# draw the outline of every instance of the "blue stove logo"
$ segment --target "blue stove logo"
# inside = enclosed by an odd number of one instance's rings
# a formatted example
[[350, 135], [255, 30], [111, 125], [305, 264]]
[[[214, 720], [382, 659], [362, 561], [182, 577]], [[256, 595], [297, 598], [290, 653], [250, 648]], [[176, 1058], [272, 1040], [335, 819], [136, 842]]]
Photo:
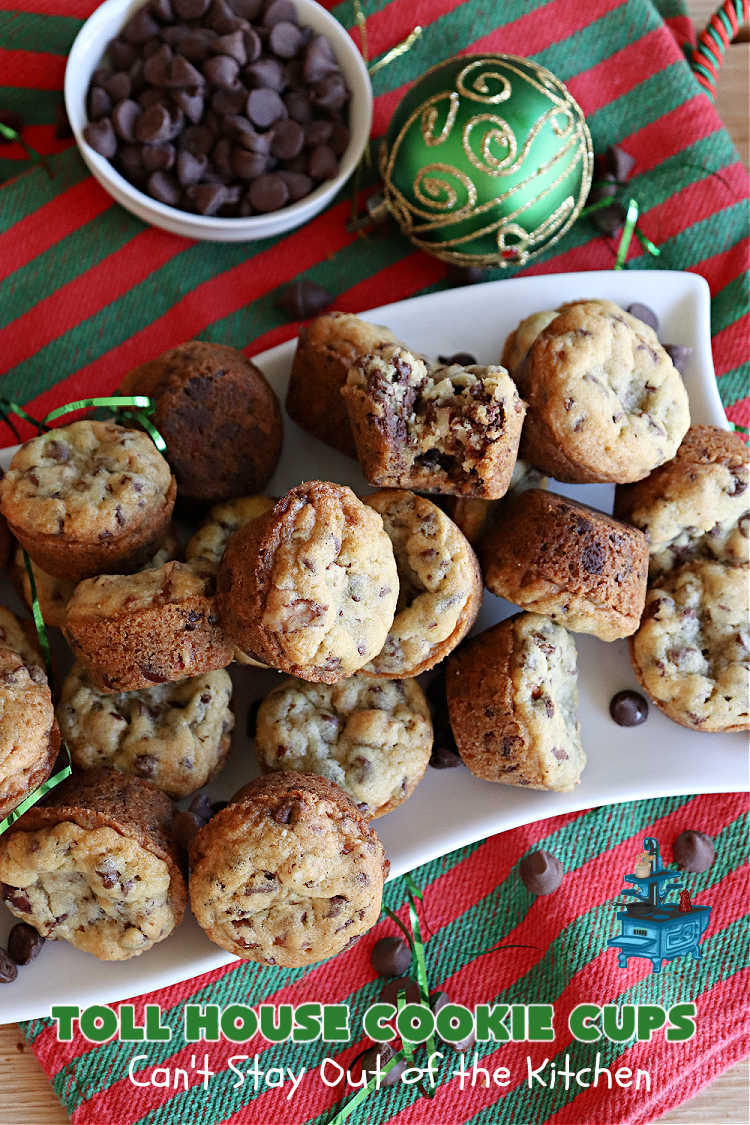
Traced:
[[[659, 973], [664, 962], [689, 954], [696, 960], [702, 959], [698, 945], [708, 925], [712, 907], [692, 903], [688, 891], [684, 888], [680, 870], [663, 868], [658, 841], [651, 836], [643, 839], [643, 850], [636, 863], [634, 873], [625, 875], [624, 882], [632, 886], [623, 888], [622, 894], [635, 901], [623, 903], [624, 909], [616, 915], [622, 926], [620, 934], [608, 940], [608, 946], [619, 949], [618, 960], [620, 968], [626, 968], [630, 958], [643, 958], [651, 960], [654, 972]], [[680, 892], [678, 901], [672, 901], [670, 895]]]

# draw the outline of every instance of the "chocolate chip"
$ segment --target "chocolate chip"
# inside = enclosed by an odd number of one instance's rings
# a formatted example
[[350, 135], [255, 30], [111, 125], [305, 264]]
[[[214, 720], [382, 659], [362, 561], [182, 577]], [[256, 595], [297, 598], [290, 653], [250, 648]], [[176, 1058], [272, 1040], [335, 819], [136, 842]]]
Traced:
[[441, 769], [455, 768], [462, 765], [462, 760], [451, 738], [451, 742], [440, 740], [436, 738], [430, 757], [429, 764], [432, 768]]
[[165, 144], [145, 145], [141, 148], [140, 153], [143, 166], [148, 172], [165, 171], [173, 166], [176, 154], [174, 146], [170, 143]]
[[189, 126], [184, 132], [181, 138], [181, 147], [182, 147], [197, 156], [206, 155], [211, 151], [215, 142], [215, 135], [212, 130], [203, 124]]
[[421, 998], [418, 983], [406, 975], [388, 980], [381, 990], [380, 997], [380, 1002], [391, 1004], [398, 1008], [398, 996], [401, 991], [405, 991], [405, 1003], [420, 1003]]
[[227, 56], [237, 62], [240, 67], [245, 66], [248, 60], [244, 34], [242, 30], [237, 30], [219, 37], [214, 41], [214, 48], [217, 53]]
[[453, 1042], [448, 1045], [452, 1046], [457, 1052], [463, 1053], [469, 1050], [476, 1043], [476, 1034], [473, 1029], [464, 1039], [457, 1042]]
[[219, 183], [202, 183], [189, 186], [186, 190], [186, 194], [197, 211], [204, 215], [214, 215], [224, 203], [226, 198], [226, 189], [224, 185]]
[[317, 145], [310, 154], [308, 165], [308, 172], [312, 179], [320, 181], [335, 177], [338, 172], [338, 160], [332, 148], [327, 145]]
[[117, 151], [117, 139], [112, 121], [108, 117], [104, 117], [99, 120], [90, 121], [84, 128], [83, 133], [87, 142], [93, 150], [107, 159], [111, 159]]
[[73, 131], [67, 113], [64, 102], [60, 101], [55, 105], [55, 137], [58, 139], [67, 139], [73, 137]]
[[127, 98], [118, 103], [115, 107], [112, 114], [112, 121], [116, 132], [121, 139], [132, 144], [136, 140], [135, 131], [135, 125], [141, 113], [141, 106], [132, 99]]
[[200, 121], [204, 111], [205, 101], [202, 93], [198, 92], [191, 92], [186, 89], [180, 89], [172, 91], [172, 98], [176, 106], [181, 109], [185, 116], [192, 124], [196, 124]]
[[349, 97], [349, 91], [343, 76], [337, 72], [326, 76], [317, 83], [311, 91], [310, 98], [313, 105], [328, 111], [340, 110], [346, 103]]
[[228, 806], [230, 802], [226, 800], [220, 800], [212, 803], [211, 810], [212, 808], [212, 815], [216, 815], [217, 813], [221, 811]]
[[633, 303], [627, 307], [627, 312], [649, 326], [656, 332], [658, 332], [659, 324], [659, 320], [656, 314], [650, 307], [640, 303]]
[[262, 24], [266, 27], [271, 28], [279, 22], [288, 22], [296, 25], [297, 21], [297, 13], [293, 0], [271, 0], [263, 16]]
[[584, 570], [592, 574], [601, 574], [603, 570], [606, 559], [606, 551], [603, 545], [595, 540], [586, 544], [583, 549], [581, 556], [581, 560]]
[[277, 60], [266, 58], [257, 61], [246, 67], [242, 74], [247, 85], [254, 89], [271, 89], [279, 92], [283, 89], [285, 84], [283, 68]]
[[341, 157], [348, 147], [350, 139], [350, 133], [348, 128], [342, 121], [334, 121], [330, 141], [330, 145], [337, 156]]
[[[326, 289], [314, 282], [306, 279], [298, 279], [280, 288], [275, 295], [274, 302], [275, 306], [293, 320], [300, 320], [319, 315], [323, 311], [331, 306], [336, 298]], [[278, 173], [279, 177], [288, 178], [282, 173]]]
[[135, 128], [135, 136], [140, 142], [153, 144], [172, 140], [172, 122], [170, 114], [166, 106], [159, 101], [145, 109], [136, 123]]
[[313, 37], [305, 51], [303, 69], [304, 80], [309, 84], [315, 84], [327, 75], [333, 73], [338, 70], [338, 65], [331, 45], [323, 35]]
[[562, 881], [564, 872], [560, 861], [552, 854], [543, 850], [539, 850], [530, 853], [521, 860], [520, 867], [521, 878], [527, 890], [531, 893], [538, 896], [550, 894], [557, 890]]
[[263, 213], [277, 210], [288, 202], [289, 192], [287, 185], [279, 175], [271, 173], [258, 176], [251, 184], [249, 192], [250, 201], [256, 210]]
[[686, 830], [679, 834], [673, 845], [673, 853], [674, 861], [681, 870], [697, 873], [702, 873], [709, 869], [715, 860], [715, 848], [712, 838], [703, 832], [696, 830]]
[[236, 147], [231, 151], [231, 167], [233, 174], [243, 180], [251, 181], [256, 179], [264, 173], [268, 163], [268, 159], [264, 154], [248, 151], [244, 148]]
[[153, 755], [140, 755], [135, 758], [134, 765], [134, 770], [139, 776], [147, 778], [152, 777], [156, 771], [157, 765], [157, 758]]
[[312, 120], [312, 108], [307, 93], [302, 90], [297, 90], [293, 89], [284, 94], [284, 101], [289, 117], [294, 120], [302, 124], [306, 124]]
[[298, 154], [303, 148], [305, 136], [302, 126], [297, 122], [291, 119], [285, 119], [276, 122], [273, 128], [271, 146], [271, 151], [274, 156], [282, 160], [290, 159]]
[[373, 968], [380, 977], [396, 977], [401, 976], [407, 972], [411, 965], [412, 956], [410, 948], [403, 938], [395, 936], [388, 936], [376, 942], [371, 951], [370, 959]]
[[476, 266], [458, 266], [450, 265], [446, 272], [446, 279], [452, 287], [459, 287], [477, 283], [486, 279], [486, 271]]
[[170, 23], [175, 19], [175, 14], [172, 5], [171, 0], [150, 0], [149, 8], [152, 14], [156, 19], [163, 23]]
[[187, 809], [200, 820], [206, 822], [212, 817], [212, 801], [208, 794], [204, 792], [198, 792], [193, 797]]
[[278, 92], [270, 88], [259, 88], [251, 90], [247, 100], [247, 116], [254, 124], [261, 128], [266, 128], [287, 115], [287, 110]]
[[138, 57], [137, 52], [133, 45], [121, 39], [117, 38], [111, 41], [108, 47], [108, 56], [115, 67], [122, 70], [129, 70]]
[[117, 72], [104, 81], [103, 87], [109, 95], [113, 104], [129, 98], [132, 86], [131, 80], [128, 74], [124, 72]]
[[176, 16], [185, 20], [195, 20], [200, 18], [208, 11], [211, 0], [172, 0], [172, 5]]
[[331, 139], [333, 134], [333, 124], [331, 120], [315, 119], [305, 126], [306, 143], [310, 147], [328, 143]]
[[192, 841], [203, 824], [200, 819], [191, 811], [178, 811], [175, 816], [172, 822], [172, 836], [178, 848], [187, 851]]
[[207, 80], [221, 89], [230, 90], [237, 88], [239, 70], [239, 65], [235, 58], [223, 55], [219, 55], [207, 59], [203, 64], [202, 71]]
[[438, 361], [446, 365], [457, 364], [464, 367], [477, 364], [477, 358], [470, 353], [464, 352], [459, 352], [449, 356], [438, 355]]
[[663, 344], [664, 349], [670, 357], [674, 366], [680, 374], [684, 374], [691, 358], [693, 350], [692, 346], [682, 345]]
[[15, 980], [17, 976], [17, 967], [15, 963], [4, 950], [0, 949], [0, 983], [9, 983]]
[[158, 35], [160, 29], [157, 22], [146, 8], [141, 8], [125, 25], [121, 33], [122, 37], [130, 44], [142, 44]]
[[182, 186], [198, 183], [202, 179], [207, 167], [208, 161], [206, 155], [196, 156], [186, 150], [179, 153], [177, 160], [177, 179]]
[[[282, 169], [277, 173], [286, 184], [289, 191], [289, 201], [294, 202], [303, 198], [311, 192], [314, 186], [313, 182], [309, 176], [302, 172], [295, 172]], [[330, 300], [324, 307], [329, 307], [333, 299], [329, 293]]]
[[[371, 1047], [362, 1054], [360, 1061], [362, 1075], [367, 1077], [368, 1081], [383, 1071], [386, 1065], [393, 1059], [395, 1052], [392, 1046], [388, 1043], [381, 1043]], [[399, 1082], [406, 1067], [406, 1059], [400, 1059], [380, 1080], [380, 1086], [384, 1088], [393, 1086]]]
[[610, 716], [619, 726], [630, 727], [639, 725], [646, 721], [648, 714], [648, 702], [641, 694], [632, 690], [627, 689], [617, 692], [612, 698], [609, 705]]
[[176, 207], [180, 200], [180, 188], [176, 179], [168, 173], [163, 171], [156, 171], [150, 175], [147, 181], [147, 189], [150, 195], [158, 201], [166, 205]]
[[628, 153], [618, 145], [612, 145], [605, 151], [604, 158], [605, 166], [608, 172], [612, 174], [617, 181], [622, 182], [628, 179], [635, 164], [635, 158]]
[[436, 1014], [446, 1005], [450, 1003], [450, 999], [444, 991], [440, 990], [435, 990], [429, 994], [429, 1004], [434, 1014]]
[[255, 29], [251, 27], [245, 27], [242, 32], [247, 64], [250, 64], [258, 60], [262, 52], [262, 43], [260, 37]]
[[302, 47], [304, 39], [300, 28], [295, 24], [285, 20], [278, 20], [271, 29], [269, 37], [269, 45], [274, 54], [283, 59], [290, 59], [296, 56]]
[[271, 814], [275, 822], [282, 824], [295, 824], [299, 814], [299, 806], [295, 803], [285, 803], [278, 808]]
[[45, 939], [34, 927], [25, 922], [18, 922], [11, 928], [8, 938], [8, 953], [11, 959], [18, 965], [26, 965], [36, 958], [42, 948]]

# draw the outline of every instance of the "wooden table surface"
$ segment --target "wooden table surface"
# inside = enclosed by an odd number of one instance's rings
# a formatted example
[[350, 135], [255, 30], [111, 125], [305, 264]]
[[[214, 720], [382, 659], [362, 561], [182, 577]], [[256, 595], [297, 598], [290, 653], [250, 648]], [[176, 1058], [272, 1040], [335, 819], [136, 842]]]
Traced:
[[[68, 1118], [35, 1057], [15, 1025], [0, 1027], [0, 1125], [65, 1125]], [[749, 1083], [748, 1060], [723, 1073], [687, 1104], [659, 1119], [662, 1125], [744, 1125], [748, 1122], [748, 1097]], [[729, 50], [721, 72], [718, 90], [717, 107], [746, 165], [750, 163], [748, 119], [748, 75], [750, 67], [750, 47], [746, 27]], [[687, 0], [688, 9], [697, 27], [702, 28], [716, 6], [716, 0]], [[586, 1125], [601, 1125], [593, 1122]]]

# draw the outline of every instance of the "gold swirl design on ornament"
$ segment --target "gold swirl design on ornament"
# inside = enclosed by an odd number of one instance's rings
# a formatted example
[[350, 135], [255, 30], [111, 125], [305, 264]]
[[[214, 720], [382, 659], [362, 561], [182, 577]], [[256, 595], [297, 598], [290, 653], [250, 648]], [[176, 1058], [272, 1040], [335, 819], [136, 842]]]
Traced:
[[[478, 115], [466, 123], [462, 135], [462, 146], [469, 161], [479, 170], [490, 175], [498, 175], [506, 173], [512, 164], [517, 152], [517, 141], [511, 128], [505, 120], [491, 113]], [[481, 139], [481, 157], [476, 154], [471, 144], [471, 133], [478, 124], [485, 124], [489, 126], [484, 132]], [[495, 156], [491, 150], [492, 143], [505, 145], [507, 150], [504, 157]]]
[[[492, 68], [497, 66], [497, 59], [505, 56], [499, 56], [495, 58], [481, 58], [473, 60], [456, 76], [456, 88], [459, 95], [463, 95], [472, 100], [492, 104], [497, 104], [509, 99], [511, 95], [511, 83], [505, 75]], [[494, 81], [500, 84], [500, 90], [494, 94], [490, 93], [489, 81]], [[472, 78], [470, 85], [469, 75], [474, 71], [482, 67], [486, 68]]]
[[454, 125], [460, 101], [459, 96], [454, 90], [448, 94], [449, 106], [446, 119], [439, 133], [435, 134], [435, 128], [438, 117], [437, 103], [446, 96], [446, 92], [442, 92], [430, 98], [423, 107], [420, 124], [420, 130], [423, 140], [427, 146], [432, 147], [442, 144], [449, 136]]
[[476, 205], [477, 195], [475, 186], [467, 174], [446, 164], [436, 163], [422, 167], [413, 181], [413, 190], [417, 201], [425, 207], [446, 211], [455, 208], [458, 203], [458, 190], [444, 177], [453, 176], [466, 191], [466, 201], [454, 215], [459, 215]]

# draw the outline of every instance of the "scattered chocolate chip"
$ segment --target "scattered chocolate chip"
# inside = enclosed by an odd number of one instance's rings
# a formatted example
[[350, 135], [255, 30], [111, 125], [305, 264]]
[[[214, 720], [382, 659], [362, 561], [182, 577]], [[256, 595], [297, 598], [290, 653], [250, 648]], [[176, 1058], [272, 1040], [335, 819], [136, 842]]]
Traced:
[[148, 172], [165, 171], [171, 168], [175, 162], [176, 154], [174, 146], [170, 143], [163, 144], [144, 145], [139, 153], [144, 169]]
[[312, 85], [318, 82], [328, 74], [333, 73], [338, 70], [338, 64], [329, 42], [322, 36], [315, 36], [307, 46], [304, 57], [303, 70], [304, 81]]
[[618, 145], [612, 145], [605, 151], [604, 160], [605, 166], [608, 172], [612, 174], [617, 181], [621, 183], [628, 179], [635, 164], [635, 158], [628, 153]]
[[297, 15], [295, 6], [292, 0], [271, 0], [265, 11], [262, 22], [265, 27], [271, 28], [276, 24], [281, 21], [297, 24]]
[[124, 25], [121, 35], [129, 44], [143, 44], [158, 35], [159, 25], [144, 6]]
[[440, 990], [435, 990], [429, 994], [429, 1004], [434, 1014], [437, 1014], [446, 1004], [450, 1003], [450, 999], [444, 991]]
[[476, 266], [460, 266], [450, 265], [446, 272], [446, 281], [453, 287], [459, 287], [480, 282], [486, 279], [486, 271]]
[[420, 1003], [420, 993], [418, 983], [409, 977], [403, 976], [388, 980], [381, 989], [380, 1002], [391, 1004], [398, 1008], [398, 996], [402, 990], [405, 994], [405, 1003]]
[[610, 716], [619, 726], [628, 727], [637, 726], [645, 722], [648, 716], [648, 701], [639, 693], [630, 689], [617, 692], [612, 698], [609, 705]]
[[475, 356], [467, 352], [459, 352], [449, 356], [438, 355], [438, 360], [441, 364], [448, 365], [456, 364], [464, 367], [477, 364], [477, 360]]
[[252, 89], [247, 98], [247, 116], [254, 124], [261, 128], [267, 128], [287, 115], [286, 107], [279, 94], [275, 89], [267, 88]]
[[[367, 1076], [369, 1081], [393, 1059], [395, 1052], [392, 1046], [388, 1043], [382, 1043], [373, 1046], [363, 1053], [360, 1060], [362, 1074]], [[406, 1059], [400, 1059], [387, 1074], [382, 1077], [379, 1085], [383, 1088], [392, 1086], [399, 1082], [406, 1067]]]
[[712, 838], [703, 832], [696, 830], [686, 830], [679, 834], [673, 845], [673, 853], [674, 861], [681, 870], [697, 873], [705, 872], [713, 864], [715, 857], [715, 848]]
[[200, 820], [206, 822], [211, 818], [212, 812], [212, 801], [208, 794], [204, 792], [198, 792], [193, 796], [187, 809]]
[[649, 326], [656, 332], [658, 332], [659, 324], [659, 320], [656, 314], [650, 307], [640, 303], [633, 303], [627, 307], [627, 312]]
[[16, 964], [4, 950], [0, 949], [0, 983], [10, 983], [16, 979], [18, 970]]
[[131, 144], [136, 141], [135, 130], [135, 125], [141, 113], [141, 106], [132, 99], [126, 98], [118, 103], [115, 107], [112, 114], [112, 121], [117, 135], [123, 140]]
[[285, 20], [280, 20], [272, 26], [269, 36], [269, 47], [278, 58], [290, 59], [296, 56], [301, 48], [304, 40], [303, 33], [297, 25]]
[[172, 824], [172, 835], [178, 847], [186, 852], [190, 844], [197, 833], [202, 826], [202, 820], [191, 811], [178, 811], [175, 815]]
[[163, 171], [156, 171], [149, 176], [147, 183], [147, 190], [156, 200], [167, 205], [176, 207], [180, 200], [180, 186], [174, 177]]
[[289, 159], [299, 154], [303, 147], [305, 140], [305, 134], [303, 128], [298, 122], [288, 118], [277, 121], [273, 128], [271, 144], [271, 153], [276, 157], [283, 160]]
[[442, 739], [436, 739], [431, 754], [429, 764], [432, 768], [439, 769], [448, 769], [457, 767], [463, 765], [462, 760], [456, 748], [451, 736], [451, 744]]
[[674, 366], [680, 374], [684, 374], [691, 358], [693, 350], [691, 346], [681, 345], [663, 344], [664, 349], [670, 357]]
[[375, 943], [371, 951], [370, 959], [373, 968], [378, 975], [384, 977], [395, 977], [400, 976], [407, 972], [411, 965], [412, 956], [410, 948], [403, 938], [395, 936], [390, 936], [381, 939]]
[[550, 894], [557, 890], [562, 881], [564, 872], [560, 861], [552, 854], [543, 850], [538, 850], [525, 855], [520, 864], [520, 872], [521, 878], [527, 890], [531, 893], [538, 896]]
[[196, 211], [204, 215], [215, 215], [226, 199], [226, 189], [224, 185], [219, 183], [200, 183], [187, 186], [185, 191]]
[[[283, 169], [276, 172], [286, 184], [289, 192], [289, 202], [295, 202], [303, 198], [310, 193], [314, 185], [312, 179], [304, 173], [300, 172], [288, 171]], [[330, 303], [323, 307], [329, 307]]]
[[318, 315], [333, 304], [335, 298], [329, 291], [316, 283], [306, 279], [298, 279], [280, 288], [276, 293], [274, 300], [274, 305], [293, 320], [301, 320]]
[[41, 949], [45, 939], [36, 929], [26, 922], [18, 922], [11, 928], [8, 938], [8, 953], [11, 959], [18, 965], [25, 965], [35, 959]]
[[55, 137], [58, 139], [70, 139], [74, 134], [63, 101], [59, 101], [55, 107]]

